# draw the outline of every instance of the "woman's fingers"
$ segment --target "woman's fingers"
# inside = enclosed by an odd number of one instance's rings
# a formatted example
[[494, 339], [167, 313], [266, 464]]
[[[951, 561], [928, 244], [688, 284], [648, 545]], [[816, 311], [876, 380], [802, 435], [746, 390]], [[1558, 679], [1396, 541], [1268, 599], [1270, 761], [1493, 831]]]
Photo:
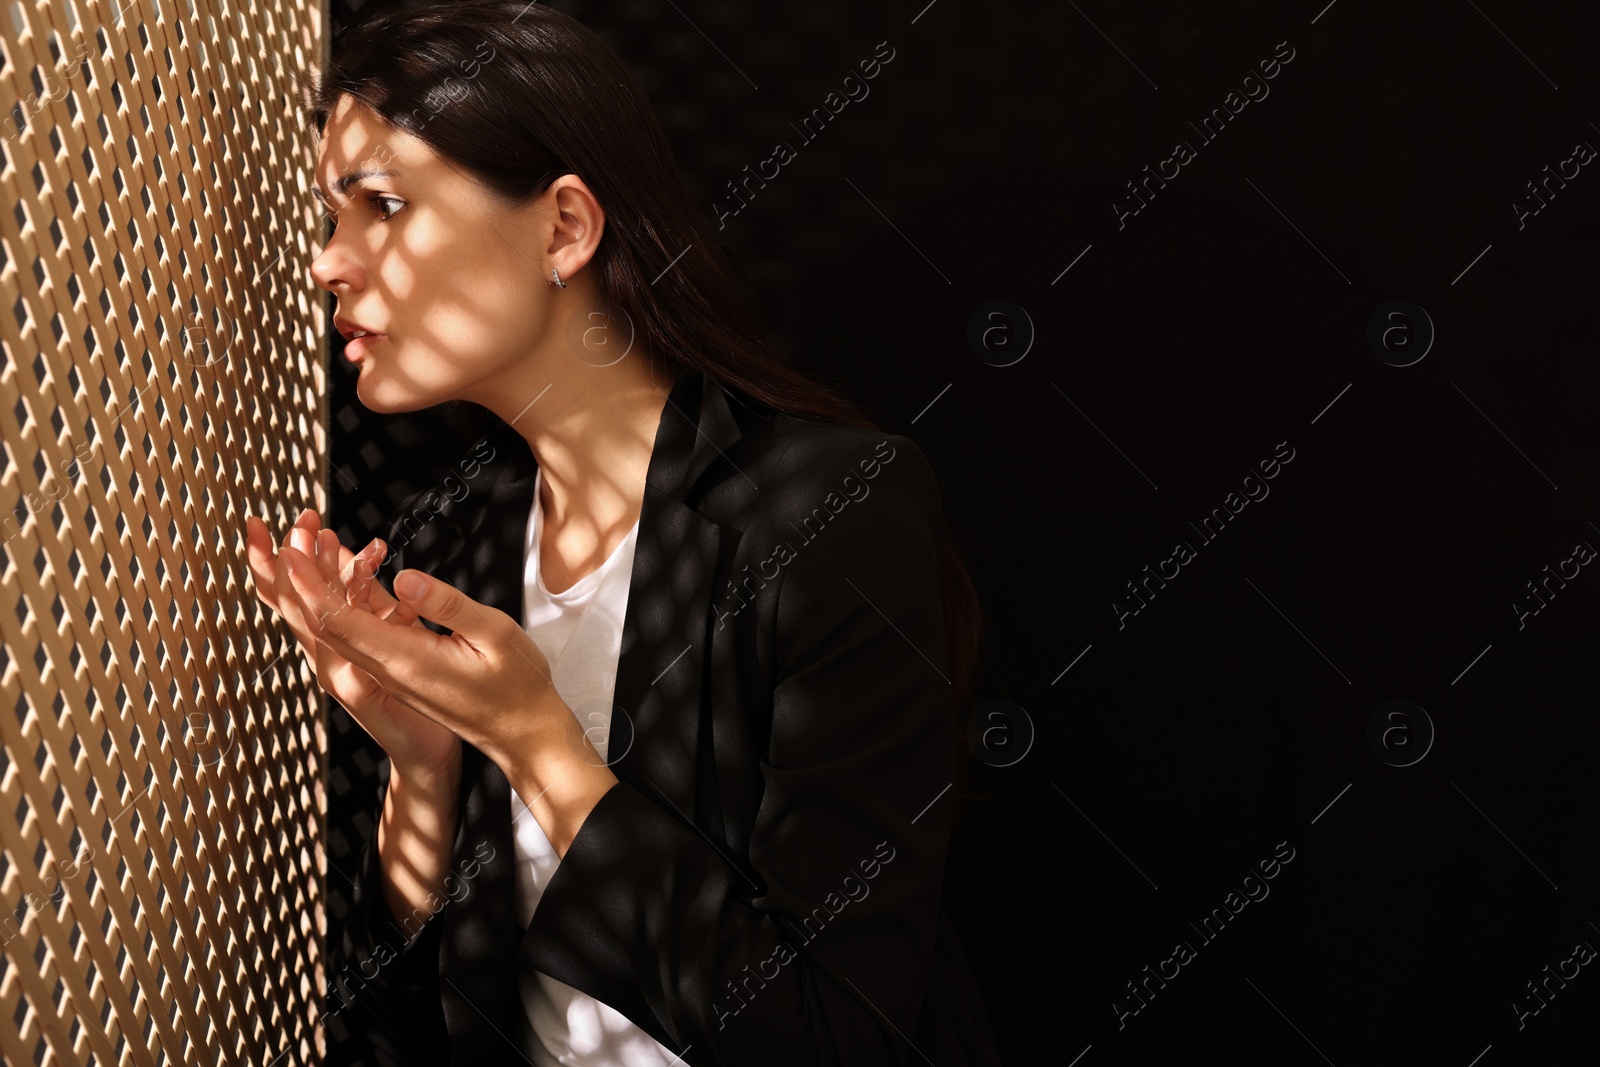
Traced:
[[388, 555], [388, 544], [375, 537], [359, 554], [352, 554], [344, 550], [341, 572], [350, 590], [351, 603], [364, 606], [379, 618], [401, 625], [420, 625], [417, 615], [394, 598], [375, 576]]
[[247, 555], [259, 598], [283, 617], [307, 652], [315, 652], [317, 625], [315, 616], [295, 590], [280, 549], [293, 547], [315, 561], [317, 569], [327, 583], [345, 592], [349, 602], [385, 620], [401, 625], [421, 625], [417, 615], [397, 601], [375, 577], [388, 554], [388, 545], [376, 537], [359, 553], [354, 553], [339, 541], [336, 532], [322, 528], [317, 510], [305, 507], [276, 549], [267, 522], [255, 516], [247, 516]]
[[269, 529], [264, 521], [251, 514], [246, 520], [246, 543], [247, 561], [253, 577], [253, 583], [257, 597], [272, 610], [277, 611], [277, 598], [274, 566], [276, 558]]
[[373, 595], [375, 591], [382, 591], [382, 586], [375, 583], [374, 578], [388, 549], [385, 543], [375, 538], [357, 554], [341, 547], [339, 574], [339, 579], [348, 591], [350, 602], [378, 614], [379, 603]]
[[316, 533], [320, 526], [311, 510], [307, 508], [290, 528], [284, 540], [283, 548], [291, 547], [314, 559], [316, 554]]
[[[313, 661], [322, 687], [347, 707], [390, 701], [366, 672], [356, 667], [319, 637], [323, 620], [293, 585], [285, 553], [274, 546], [271, 531], [264, 519], [247, 515], [246, 528], [247, 558], [259, 599], [284, 619], [304, 653]], [[414, 614], [404, 610], [374, 577], [387, 552], [387, 544], [376, 538], [358, 555], [342, 545], [334, 531], [323, 529], [317, 511], [306, 507], [283, 538], [282, 549], [294, 548], [306, 555], [326, 584], [350, 603], [389, 621], [420, 626]]]
[[[307, 613], [315, 615], [314, 631], [318, 640], [331, 644], [338, 654], [374, 676], [386, 690], [401, 680], [396, 664], [411, 666], [428, 663], [440, 655], [448, 641], [421, 628], [414, 629], [406, 625], [388, 625], [368, 611], [352, 609], [342, 591], [323, 580], [314, 561], [297, 550], [287, 550], [280, 554], [293, 583], [292, 587]], [[418, 681], [430, 676], [432, 672], [423, 672]], [[403, 702], [407, 702], [407, 693], [398, 693]]]
[[316, 636], [315, 615], [308, 608], [291, 581], [286, 555], [288, 547], [286, 543], [285, 549], [277, 554], [274, 565], [274, 588], [276, 593], [279, 613], [288, 625], [305, 651], [311, 654], [315, 653]]
[[315, 557], [320, 571], [325, 579], [332, 583], [343, 587], [344, 583], [340, 574], [339, 558], [342, 545], [336, 533], [328, 528], [319, 530], [316, 540], [316, 552]]
[[415, 614], [404, 608], [376, 579], [376, 575], [387, 555], [388, 545], [380, 539], [375, 538], [357, 554], [340, 545], [340, 562], [337, 575], [329, 580], [346, 589], [349, 603], [368, 611], [382, 619], [408, 626], [416, 621]]
[[[251, 514], [246, 520], [246, 555], [258, 598], [271, 609], [281, 614], [282, 593], [287, 584], [278, 574], [278, 550], [266, 521]], [[305, 531], [313, 531], [320, 527], [320, 519], [314, 509], [304, 509], [282, 542], [284, 548], [296, 543], [307, 544]], [[308, 554], [316, 554], [313, 541]]]

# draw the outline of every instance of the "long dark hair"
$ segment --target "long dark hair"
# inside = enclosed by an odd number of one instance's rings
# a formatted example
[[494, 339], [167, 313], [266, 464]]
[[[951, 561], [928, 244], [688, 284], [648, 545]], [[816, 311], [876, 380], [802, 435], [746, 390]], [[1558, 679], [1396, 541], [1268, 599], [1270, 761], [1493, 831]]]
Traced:
[[[414, 135], [510, 205], [524, 203], [566, 172], [580, 175], [602, 206], [608, 220], [594, 259], [603, 301], [632, 324], [636, 340], [653, 353], [768, 408], [800, 417], [884, 430], [851, 400], [787, 367], [754, 317], [712, 227], [692, 196], [653, 107], [634, 71], [599, 35], [569, 16], [528, 0], [471, 0], [388, 11], [349, 26], [334, 39], [327, 67], [315, 80], [302, 80], [301, 103], [320, 137], [341, 96], [348, 94], [393, 127]], [[973, 679], [982, 641], [982, 613], [977, 591], [952, 537], [947, 516], [941, 516], [941, 584], [953, 698], [958, 793], [964, 792], [973, 719]]]

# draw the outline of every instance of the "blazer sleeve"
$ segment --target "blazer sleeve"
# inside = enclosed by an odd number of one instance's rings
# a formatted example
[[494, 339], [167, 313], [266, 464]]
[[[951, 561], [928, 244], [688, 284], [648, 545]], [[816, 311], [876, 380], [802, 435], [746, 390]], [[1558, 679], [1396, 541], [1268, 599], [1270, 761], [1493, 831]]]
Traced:
[[[584, 821], [541, 899], [539, 914], [617, 987], [636, 991], [690, 1064], [744, 1065], [901, 1063], [920, 1058], [910, 1048], [931, 975], [952, 809], [951, 715], [939, 573], [939, 494], [929, 462], [908, 438], [886, 434], [816, 474], [771, 487], [766, 520], [746, 526], [761, 553], [780, 540], [790, 544], [775, 600], [770, 734], [759, 769], [765, 786], [747, 850], [755, 878], [741, 872], [698, 830], [625, 781], [611, 787]], [[795, 533], [816, 508], [833, 515], [809, 542]]]
[[[439, 990], [439, 942], [442, 908], [400, 920], [391, 913], [382, 890], [376, 831], [386, 798], [387, 778], [376, 795], [371, 822], [373, 829], [358, 860], [349, 910], [337, 938], [330, 938], [327, 987], [322, 1022], [336, 1015], [356, 1047], [329, 1058], [331, 1062], [357, 1061], [387, 1067], [449, 1063], [449, 1040]], [[408, 567], [428, 567], [416, 549], [427, 540], [400, 546], [394, 553], [390, 575]], [[400, 514], [409, 514], [424, 492], [410, 496], [401, 506]]]

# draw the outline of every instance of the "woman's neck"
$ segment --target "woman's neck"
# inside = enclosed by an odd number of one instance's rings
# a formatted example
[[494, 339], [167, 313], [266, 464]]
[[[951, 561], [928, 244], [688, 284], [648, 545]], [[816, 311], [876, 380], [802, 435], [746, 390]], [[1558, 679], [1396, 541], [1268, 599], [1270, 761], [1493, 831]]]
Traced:
[[551, 562], [552, 577], [576, 574], [572, 582], [603, 562], [636, 522], [641, 509], [649, 465], [667, 397], [680, 372], [675, 365], [643, 359], [626, 359], [605, 369], [583, 366], [566, 379], [550, 382], [526, 409], [508, 419], [531, 447], [540, 468], [540, 502], [544, 527], [540, 548], [542, 560]]

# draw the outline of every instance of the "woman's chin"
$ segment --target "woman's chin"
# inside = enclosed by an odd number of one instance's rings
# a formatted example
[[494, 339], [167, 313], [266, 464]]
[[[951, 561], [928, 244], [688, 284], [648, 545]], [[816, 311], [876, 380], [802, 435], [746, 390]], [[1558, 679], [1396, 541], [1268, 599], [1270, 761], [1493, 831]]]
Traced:
[[381, 372], [375, 366], [364, 366], [356, 383], [357, 400], [367, 409], [377, 414], [401, 414], [418, 411], [442, 403], [440, 399], [417, 395], [395, 388], [392, 383], [381, 382]]
[[393, 390], [374, 380], [379, 376], [374, 368], [364, 363], [360, 369], [356, 385], [357, 398], [368, 410], [382, 414], [391, 414], [409, 410], [400, 402], [403, 398], [394, 395]]

